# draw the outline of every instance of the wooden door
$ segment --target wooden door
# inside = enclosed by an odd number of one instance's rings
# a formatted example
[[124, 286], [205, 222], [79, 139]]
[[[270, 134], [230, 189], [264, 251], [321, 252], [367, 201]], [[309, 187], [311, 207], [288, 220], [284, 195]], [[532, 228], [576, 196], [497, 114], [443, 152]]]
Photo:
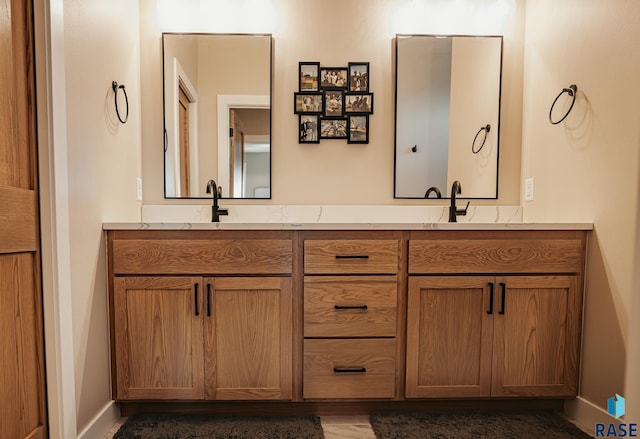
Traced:
[[47, 428], [40, 260], [38, 196], [35, 124], [34, 58], [33, 54], [31, 1], [0, 0], [0, 51], [2, 58], [0, 65], [0, 301], [0, 422], [2, 438], [43, 438], [47, 436]]
[[578, 288], [578, 278], [574, 276], [514, 276], [498, 278], [497, 283], [499, 290], [496, 294], [496, 306], [500, 308], [495, 316], [494, 329], [495, 339], [493, 358], [493, 373], [492, 396], [551, 397], [562, 397], [575, 396], [577, 391], [577, 378], [581, 303]]
[[202, 399], [204, 395], [203, 314], [202, 278], [198, 277], [119, 277], [114, 279], [114, 312], [117, 400], [145, 399]]
[[207, 399], [233, 400], [292, 399], [292, 287], [291, 278], [277, 277], [254, 277], [250, 278], [217, 278], [205, 279], [205, 334]]
[[490, 284], [494, 279], [490, 277], [467, 277], [446, 276], [442, 277], [410, 277], [408, 291], [406, 386], [406, 398], [446, 397], [476, 397], [489, 396], [491, 379], [491, 349], [493, 333]]

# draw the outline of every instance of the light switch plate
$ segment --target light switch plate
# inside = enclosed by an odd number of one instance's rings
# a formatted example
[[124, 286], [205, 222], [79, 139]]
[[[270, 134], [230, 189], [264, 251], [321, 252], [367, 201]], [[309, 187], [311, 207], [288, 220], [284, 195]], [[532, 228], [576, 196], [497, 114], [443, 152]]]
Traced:
[[525, 181], [525, 201], [533, 201], [534, 199], [534, 178], [527, 178]]

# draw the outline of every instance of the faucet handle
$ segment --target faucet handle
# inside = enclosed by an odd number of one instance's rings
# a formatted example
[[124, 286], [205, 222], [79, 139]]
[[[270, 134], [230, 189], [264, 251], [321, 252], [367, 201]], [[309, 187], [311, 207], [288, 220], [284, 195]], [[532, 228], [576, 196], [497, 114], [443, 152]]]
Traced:
[[470, 204], [470, 202], [468, 201], [464, 209], [456, 209], [456, 215], [465, 216], [467, 213], [468, 208]]
[[217, 214], [220, 215], [228, 215], [229, 213], [228, 209], [226, 208], [218, 208], [217, 210]]

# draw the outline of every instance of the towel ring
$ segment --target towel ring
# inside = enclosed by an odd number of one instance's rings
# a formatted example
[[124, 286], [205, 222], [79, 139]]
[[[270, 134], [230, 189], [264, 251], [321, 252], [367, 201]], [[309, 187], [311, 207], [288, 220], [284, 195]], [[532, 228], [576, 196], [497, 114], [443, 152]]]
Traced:
[[[114, 92], [114, 100], [116, 112], [118, 118], [120, 122], [124, 124], [127, 122], [129, 114], [129, 108], [128, 97], [124, 85], [119, 85], [116, 81], [112, 81], [112, 89]], [[126, 114], [123, 120], [120, 114], [118, 104], [118, 89], [122, 89], [125, 98], [126, 106]]]
[[[487, 125], [480, 128], [476, 134], [473, 141], [472, 146], [472, 153], [475, 154], [479, 153], [483, 148], [487, 139], [487, 136], [490, 131], [491, 127], [489, 123]], [[480, 146], [476, 151], [475, 147], [476, 141], [478, 137], [483, 130], [485, 132], [484, 137]]]
[[[550, 109], [549, 114], [549, 120], [551, 124], [556, 125], [564, 121], [571, 111], [575, 103], [577, 92], [577, 87], [574, 83], [567, 88], [563, 88], [561, 92], [557, 96], [553, 102]], [[557, 121], [553, 121], [552, 114], [554, 107], [559, 99], [566, 92], [572, 99], [571, 103], [569, 108], [562, 118]]]

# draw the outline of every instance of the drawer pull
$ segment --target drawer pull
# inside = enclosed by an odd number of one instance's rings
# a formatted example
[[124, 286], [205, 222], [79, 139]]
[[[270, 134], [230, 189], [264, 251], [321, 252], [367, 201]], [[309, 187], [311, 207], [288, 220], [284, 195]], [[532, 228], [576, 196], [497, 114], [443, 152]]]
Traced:
[[333, 367], [334, 373], [366, 373], [366, 368], [362, 367], [355, 367], [351, 368], [347, 367], [343, 368]]
[[211, 283], [207, 283], [207, 316], [210, 317], [211, 315]]
[[335, 255], [335, 258], [338, 259], [367, 259], [370, 257], [367, 255]]
[[334, 305], [334, 308], [337, 310], [357, 309], [367, 310], [369, 306], [365, 305]]

